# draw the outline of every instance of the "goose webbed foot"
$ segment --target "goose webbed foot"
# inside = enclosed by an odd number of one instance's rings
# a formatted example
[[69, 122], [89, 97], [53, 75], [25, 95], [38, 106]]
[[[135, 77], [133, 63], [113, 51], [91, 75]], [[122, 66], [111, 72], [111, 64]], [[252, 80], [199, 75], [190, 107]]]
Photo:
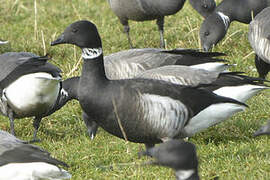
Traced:
[[145, 144], [145, 147], [146, 149], [147, 150], [143, 151], [138, 152], [138, 157], [141, 158], [143, 156], [148, 156], [152, 157], [151, 153], [151, 149], [156, 145], [154, 144]]
[[28, 141], [27, 142], [27, 143], [32, 144], [33, 143], [37, 143], [41, 142], [41, 139], [37, 138], [33, 138], [32, 140]]

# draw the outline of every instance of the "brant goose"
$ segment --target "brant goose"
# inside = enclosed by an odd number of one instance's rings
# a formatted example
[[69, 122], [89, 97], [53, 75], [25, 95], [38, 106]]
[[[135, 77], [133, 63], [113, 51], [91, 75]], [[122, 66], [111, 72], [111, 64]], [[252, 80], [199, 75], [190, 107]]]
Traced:
[[144, 48], [142, 49], [133, 49], [116, 52], [104, 57], [104, 63], [106, 75], [111, 78], [120, 79], [123, 77], [127, 77], [132, 78], [145, 71], [146, 70], [153, 69], [161, 66], [170, 65], [183, 65], [188, 66], [199, 69], [204, 69], [209, 71], [222, 72], [228, 69], [231, 65], [226, 64], [226, 60], [217, 58], [220, 56], [224, 56], [225, 54], [217, 52], [200, 52], [196, 50], [192, 49], [182, 49], [166, 50], [154, 48]]
[[4, 131], [0, 130], [0, 180], [16, 180], [20, 179], [29, 180], [36, 179], [34, 180], [43, 179], [59, 180], [62, 179], [70, 179], [71, 175], [65, 170], [59, 167], [60, 166], [68, 167], [69, 166], [65, 163], [50, 156], [50, 153], [44, 150], [37, 146], [29, 144]]
[[249, 33], [248, 35], [249, 41], [251, 45], [255, 52], [255, 64], [260, 78], [265, 78], [270, 70], [270, 32], [269, 28], [270, 24], [270, 7], [269, 7], [267, 8], [266, 8], [257, 15], [255, 17], [251, 22], [249, 26]]
[[181, 10], [185, 2], [185, 0], [164, 0], [160, 1], [150, 0], [135, 0], [137, 1], [131, 0], [108, 0], [110, 7], [120, 21], [120, 22], [124, 27], [124, 31], [127, 35], [130, 47], [130, 48], [134, 48], [133, 47], [129, 34], [130, 26], [129, 28], [128, 20], [141, 21], [152, 20], [156, 20], [156, 24], [157, 24], [160, 35], [160, 47], [165, 48], [165, 43], [163, 35], [164, 31], [164, 20], [165, 16], [172, 15], [176, 13], [180, 10]]
[[[161, 1], [149, 0], [108, 0], [110, 7], [116, 16], [117, 16], [124, 28], [124, 32], [126, 33], [130, 47], [130, 48], [134, 48], [131, 40], [129, 34], [130, 29], [128, 21], [130, 20], [137, 21], [156, 20], [156, 24], [157, 24], [160, 35], [160, 47], [165, 49], [164, 32], [164, 20], [165, 16], [173, 15], [174, 14], [181, 10], [186, 0], [165, 0]], [[191, 6], [203, 16], [205, 17], [213, 11], [215, 7], [215, 4], [214, 0], [189, 0]]]
[[223, 39], [226, 34], [231, 22], [236, 21], [247, 24], [252, 20], [252, 15], [256, 16], [262, 10], [269, 5], [269, 0], [223, 0], [216, 8], [214, 12], [205, 19], [202, 24], [200, 30], [200, 36], [202, 47], [205, 51], [208, 51], [222, 39]]
[[[263, 80], [259, 78], [255, 78], [242, 75], [237, 72], [230, 72], [222, 73], [210, 72], [203, 70], [182, 66], [171, 65], [169, 66], [164, 66], [159, 68], [148, 70], [138, 75], [133, 78], [143, 78], [164, 80], [173, 83], [182, 85], [197, 86], [202, 86], [202, 88], [207, 89], [212, 91], [216, 94], [222, 96], [228, 97], [244, 103], [259, 92], [265, 89], [269, 88], [260, 82], [263, 82]], [[59, 109], [66, 104], [67, 101], [74, 99], [78, 100], [78, 87], [79, 77], [73, 77], [62, 82], [62, 88], [61, 92], [65, 91], [61, 97], [58, 104], [53, 108], [52, 113]], [[97, 131], [98, 125], [93, 121], [89, 118], [87, 114], [83, 112], [82, 117], [86, 125], [89, 137], [90, 136], [93, 140]], [[119, 77], [119, 79], [131, 78], [126, 74], [122, 73], [123, 76]], [[113, 76], [106, 76], [110, 79], [118, 79]], [[215, 117], [210, 121], [215, 121]]]
[[[65, 44], [74, 44], [82, 49], [82, 55], [84, 62], [78, 88], [78, 96], [81, 107], [91, 120], [96, 122], [100, 126], [108, 132], [120, 138], [139, 143], [144, 143], [146, 147], [150, 147], [157, 143], [171, 139], [182, 137], [182, 133], [189, 133], [182, 130], [191, 123], [191, 118], [200, 113], [214, 108], [216, 112], [226, 109], [226, 112], [220, 113], [210, 113], [210, 116], [228, 117], [234, 112], [238, 112], [246, 108], [245, 104], [230, 98], [219, 96], [207, 90], [200, 89], [196, 87], [192, 87], [176, 85], [165, 81], [144, 79], [109, 80], [105, 74], [101, 39], [95, 25], [89, 21], [83, 20], [70, 24], [57, 40], [53, 41], [50, 45]], [[205, 128], [216, 123], [208, 121], [208, 113], [204, 113], [200, 119], [202, 125], [195, 128], [198, 129], [203, 126]]]
[[172, 140], [162, 143], [158, 146], [149, 148], [145, 151], [141, 152], [139, 152], [139, 156], [146, 155], [144, 156], [149, 156], [155, 158], [155, 161], [150, 161], [149, 164], [157, 165], [162, 166], [168, 167], [174, 169], [176, 177], [177, 180], [198, 180], [200, 179], [198, 173], [198, 160], [196, 152], [196, 148], [194, 144], [188, 142], [177, 140]]
[[60, 89], [60, 85], [61, 75], [60, 77], [61, 70], [57, 67], [47, 62], [48, 57], [41, 57], [31, 53], [25, 52], [11, 52], [0, 55], [0, 96], [1, 94], [0, 103], [0, 109], [2, 114], [9, 117], [11, 133], [14, 135], [15, 134], [14, 127], [14, 118], [21, 118], [34, 116], [35, 118], [33, 124], [35, 129], [33, 139], [33, 141], [39, 141], [36, 137], [41, 120], [44, 115], [53, 107], [57, 100]]
[[270, 135], [270, 120], [269, 120], [266, 125], [263, 126], [257, 130], [254, 134], [255, 138], [256, 136], [265, 135]]
[[190, 5], [201, 15], [205, 18], [209, 15], [215, 10], [216, 6], [216, 4], [214, 0], [189, 0]]

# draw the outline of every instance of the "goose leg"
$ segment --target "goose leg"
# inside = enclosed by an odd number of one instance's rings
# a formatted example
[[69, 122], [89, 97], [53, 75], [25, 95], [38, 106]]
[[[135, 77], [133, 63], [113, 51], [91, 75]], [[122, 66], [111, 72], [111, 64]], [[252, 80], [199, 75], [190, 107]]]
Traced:
[[37, 138], [37, 134], [40, 124], [42, 118], [40, 117], [35, 117], [33, 124], [34, 128], [35, 128], [33, 138], [30, 142], [31, 143], [36, 142], [40, 142], [41, 140]]
[[133, 47], [133, 45], [130, 38], [129, 34], [130, 28], [128, 22], [128, 20], [126, 19], [120, 19], [121, 24], [124, 26], [124, 32], [126, 33], [131, 50]]
[[159, 30], [160, 36], [160, 46], [161, 48], [165, 48], [164, 33], [164, 17], [160, 17], [162, 18], [158, 18], [156, 22], [157, 25]]
[[259, 77], [265, 79], [267, 75], [270, 70], [270, 64], [267, 63], [262, 60], [259, 56], [255, 55], [255, 65], [259, 75]]
[[124, 32], [126, 33], [130, 47], [131, 50], [133, 47], [133, 45], [129, 34], [130, 28], [128, 24], [126, 25], [124, 25]]
[[14, 118], [12, 110], [8, 110], [8, 115], [10, 122], [10, 128], [11, 134], [15, 136], [14, 123]]
[[151, 148], [152, 148], [156, 145], [154, 144], [145, 144], [145, 146], [146, 150], [144, 151], [142, 151], [138, 152], [138, 157], [141, 158], [143, 156], [147, 156], [145, 155], [150, 156], [152, 156], [150, 154]]
[[91, 119], [89, 117], [85, 112], [82, 112], [82, 117], [85, 124], [87, 128], [88, 135], [90, 136], [91, 140], [93, 140], [95, 138], [98, 127], [97, 123]]

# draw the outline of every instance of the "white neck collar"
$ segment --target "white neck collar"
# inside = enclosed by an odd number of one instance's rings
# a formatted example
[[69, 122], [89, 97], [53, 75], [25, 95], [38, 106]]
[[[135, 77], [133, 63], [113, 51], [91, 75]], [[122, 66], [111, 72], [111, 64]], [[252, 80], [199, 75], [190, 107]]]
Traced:
[[183, 180], [185, 180], [192, 176], [195, 171], [194, 169], [190, 169], [188, 170], [179, 170], [175, 172], [175, 173], [178, 178], [178, 179]]
[[218, 16], [219, 15], [223, 22], [225, 26], [225, 30], [227, 30], [230, 24], [230, 18], [228, 16], [221, 12], [217, 12]]
[[82, 57], [85, 59], [93, 59], [99, 57], [103, 52], [101, 47], [99, 48], [83, 48], [82, 51]]

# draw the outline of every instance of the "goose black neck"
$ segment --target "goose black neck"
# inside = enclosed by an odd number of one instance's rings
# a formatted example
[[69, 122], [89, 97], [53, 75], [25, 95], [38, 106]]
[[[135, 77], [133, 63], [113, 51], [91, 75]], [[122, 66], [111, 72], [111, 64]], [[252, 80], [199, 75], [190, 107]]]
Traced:
[[92, 83], [90, 84], [95, 84], [95, 86], [99, 85], [103, 85], [107, 82], [109, 81], [106, 76], [105, 73], [104, 63], [103, 58], [103, 54], [101, 53], [100, 55], [94, 58], [89, 59], [83, 58], [84, 61], [83, 64], [81, 79], [87, 81], [84, 83], [89, 84], [90, 81]]

